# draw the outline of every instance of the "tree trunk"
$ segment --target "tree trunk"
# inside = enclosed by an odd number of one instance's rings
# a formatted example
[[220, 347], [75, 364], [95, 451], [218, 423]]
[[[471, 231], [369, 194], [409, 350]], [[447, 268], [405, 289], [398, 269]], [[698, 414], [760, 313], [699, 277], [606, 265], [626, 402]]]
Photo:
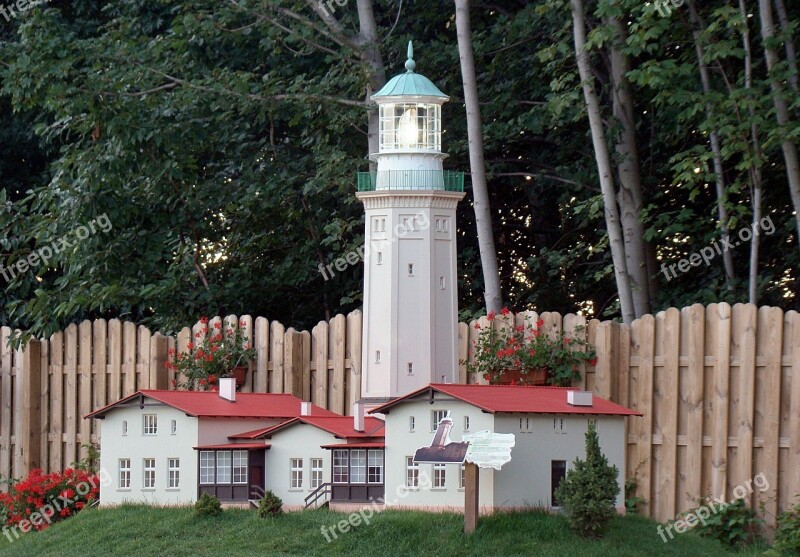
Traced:
[[[753, 162], [750, 166], [751, 202], [753, 211], [752, 224], [754, 231], [760, 224], [762, 209], [762, 167], [763, 157], [757, 124], [755, 107], [752, 102], [747, 105], [751, 123], [751, 141], [753, 148]], [[748, 285], [748, 302], [756, 305], [758, 301], [758, 264], [760, 236], [754, 233], [751, 240]], [[745, 52], [745, 89], [748, 91], [752, 90], [752, 53], [745, 0], [739, 0], [740, 11], [745, 24], [742, 30], [742, 41]]]
[[644, 227], [640, 220], [643, 208], [640, 166], [636, 137], [634, 100], [627, 74], [630, 70], [630, 62], [628, 56], [622, 49], [628, 31], [619, 19], [612, 17], [608, 21], [614, 30], [615, 37], [611, 44], [611, 73], [613, 92], [613, 114], [622, 127], [615, 149], [619, 155], [618, 172], [620, 184], [619, 201], [621, 222], [625, 246], [626, 266], [630, 282], [635, 314], [639, 317], [650, 313], [651, 285], [650, 277], [656, 274], [655, 270], [648, 270], [647, 247], [644, 237]]
[[799, 81], [796, 50], [791, 32], [789, 19], [785, 7], [784, 0], [775, 0], [775, 5], [782, 31], [785, 37], [785, 49], [788, 65], [790, 72], [789, 81], [795, 94], [799, 92]]
[[[366, 100], [386, 83], [386, 76], [381, 54], [378, 46], [379, 42], [372, 0], [357, 0], [360, 30], [357, 42], [362, 46], [361, 58], [369, 70], [369, 81], [366, 93]], [[373, 106], [368, 110], [368, 144], [369, 154], [377, 153], [379, 149], [379, 116], [377, 108]]]
[[605, 209], [605, 218], [614, 268], [622, 316], [625, 323], [630, 324], [636, 318], [630, 282], [626, 264], [625, 249], [615, 195], [611, 160], [608, 147], [606, 143], [599, 100], [593, 85], [593, 80], [588, 53], [586, 49], [586, 37], [583, 0], [571, 0], [576, 58], [585, 99]]
[[455, 0], [457, 36], [467, 118], [470, 163], [474, 200], [474, 207], [485, 290], [486, 311], [499, 311], [503, 306], [496, 252], [493, 234], [492, 219], [485, 171], [484, 150], [474, 59], [471, 41], [469, 6], [468, 0]]
[[[710, 135], [710, 143], [712, 150], [716, 189], [718, 218], [722, 237], [724, 242], [729, 242], [729, 230], [728, 226], [729, 218], [726, 203], [726, 189], [720, 141], [715, 125]], [[694, 0], [689, 0], [688, 5], [690, 17], [693, 26], [692, 30], [703, 92], [707, 96], [711, 90], [711, 82], [708, 67], [704, 60], [704, 50], [701, 42], [700, 31], [701, 27]], [[723, 253], [723, 264], [725, 272], [727, 289], [731, 292], [734, 287], [735, 271], [731, 252], [726, 249]], [[710, 101], [706, 101], [705, 106], [706, 115], [710, 122], [714, 123], [714, 110]]]
[[[764, 52], [772, 90], [777, 122], [780, 127], [785, 128], [789, 121], [789, 112], [783, 89], [779, 79], [771, 73], [779, 61], [778, 54], [771, 44], [774, 39], [774, 26], [772, 10], [770, 0], [759, 0], [762, 39], [764, 43]], [[800, 248], [800, 165], [796, 146], [792, 140], [787, 138], [782, 141], [782, 146], [790, 192], [794, 210], [798, 237], [798, 244]]]

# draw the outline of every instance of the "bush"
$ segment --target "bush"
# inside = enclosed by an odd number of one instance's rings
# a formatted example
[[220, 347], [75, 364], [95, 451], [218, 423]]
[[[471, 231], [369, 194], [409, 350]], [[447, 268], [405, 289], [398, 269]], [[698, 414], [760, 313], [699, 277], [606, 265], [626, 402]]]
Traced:
[[270, 517], [274, 517], [282, 514], [282, 499], [280, 498], [271, 491], [267, 491], [263, 497], [259, 500], [258, 511], [259, 516], [263, 518]]
[[195, 504], [196, 516], [219, 516], [222, 512], [222, 508], [219, 499], [207, 493], [203, 493]]
[[5, 525], [18, 528], [24, 532], [31, 530], [43, 531], [52, 523], [73, 515], [98, 499], [100, 482], [99, 477], [86, 471], [71, 469], [44, 475], [40, 469], [33, 469], [26, 478], [14, 484], [9, 484], [9, 493], [0, 493], [0, 517]]
[[556, 491], [556, 498], [565, 511], [571, 527], [583, 537], [601, 537], [607, 523], [615, 514], [615, 500], [620, 490], [617, 479], [618, 473], [616, 466], [610, 466], [607, 459], [600, 450], [598, 437], [594, 424], [590, 423], [586, 436], [586, 460], [576, 459], [573, 469], [568, 472]]
[[779, 551], [784, 555], [789, 555], [800, 556], [800, 505], [793, 506], [793, 508], [782, 513], [778, 516], [777, 525], [775, 536], [774, 548]]
[[[748, 545], [753, 540], [756, 528], [760, 521], [755, 515], [754, 511], [746, 505], [744, 499], [737, 499], [709, 517], [695, 526], [694, 530], [702, 536], [715, 539], [732, 548]], [[696, 514], [696, 509], [694, 509], [685, 514]]]

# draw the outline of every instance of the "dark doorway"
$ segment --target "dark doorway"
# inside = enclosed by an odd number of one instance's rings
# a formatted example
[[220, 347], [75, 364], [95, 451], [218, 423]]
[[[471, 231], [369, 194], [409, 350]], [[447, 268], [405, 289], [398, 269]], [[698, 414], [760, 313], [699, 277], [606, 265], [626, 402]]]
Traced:
[[566, 475], [566, 461], [560, 460], [551, 461], [551, 507], [560, 507], [555, 494], [558, 487], [561, 481]]

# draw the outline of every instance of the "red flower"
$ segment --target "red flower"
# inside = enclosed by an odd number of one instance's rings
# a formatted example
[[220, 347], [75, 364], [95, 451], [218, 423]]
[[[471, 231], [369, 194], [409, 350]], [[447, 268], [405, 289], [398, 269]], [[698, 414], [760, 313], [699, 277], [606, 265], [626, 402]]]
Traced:
[[219, 322], [215, 322], [213, 326], [216, 329], [221, 329], [221, 323]]
[[172, 348], [168, 350], [168, 355], [170, 356], [174, 356], [176, 352], [174, 348]]
[[494, 320], [495, 316], [495, 312], [494, 311], [490, 311], [487, 316], [487, 319], [490, 321]]
[[520, 326], [515, 327], [515, 331], [518, 332], [523, 332], [525, 329], [526, 328], [522, 325], [518, 325]]
[[544, 323], [544, 321], [543, 319], [539, 319], [536, 323], [537, 328], [538, 327], [542, 327]]
[[203, 316], [200, 318], [200, 322], [204, 324], [206, 324], [209, 322], [209, 318], [205, 316]]
[[202, 336], [203, 336], [201, 332], [199, 332], [195, 334], [195, 338], [199, 338], [198, 339], [202, 338]]
[[477, 321], [474, 326], [475, 329], [480, 330], [481, 328], [481, 326]]
[[510, 311], [507, 307], [503, 307], [501, 311], [501, 314], [504, 315], [504, 316], [509, 314], [510, 312]]
[[208, 378], [208, 382], [209, 384], [213, 384], [215, 383], [217, 379], [216, 379], [215, 375], [211, 374]]
[[490, 380], [491, 377], [489, 373], [485, 373], [483, 376], [484, 379], [486, 380]]
[[569, 337], [565, 337], [564, 340], [565, 344], [569, 345], [571, 343], [572, 339]]
[[194, 344], [193, 342], [189, 342], [187, 345], [187, 349], [190, 350], [194, 349]]
[[199, 383], [201, 386], [205, 386], [207, 383], [206, 379], [201, 379], [200, 378]]
[[176, 388], [178, 383], [176, 379], [172, 379], [171, 382], [172, 387], [175, 388]]
[[588, 362], [591, 366], [595, 366], [597, 364], [598, 360], [596, 357], [589, 359]]
[[245, 328], [247, 325], [245, 321], [240, 321], [239, 323], [239, 327], [241, 328]]

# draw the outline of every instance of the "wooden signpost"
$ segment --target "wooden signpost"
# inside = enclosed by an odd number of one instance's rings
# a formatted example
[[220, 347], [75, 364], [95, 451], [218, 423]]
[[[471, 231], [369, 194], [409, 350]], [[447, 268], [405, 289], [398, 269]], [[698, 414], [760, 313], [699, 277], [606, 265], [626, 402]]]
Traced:
[[515, 434], [501, 434], [486, 430], [470, 434], [464, 434], [461, 441], [470, 443], [465, 458], [465, 518], [464, 533], [471, 533], [477, 528], [479, 513], [479, 472], [480, 468], [500, 470], [503, 465], [511, 460], [511, 450], [515, 444]]

